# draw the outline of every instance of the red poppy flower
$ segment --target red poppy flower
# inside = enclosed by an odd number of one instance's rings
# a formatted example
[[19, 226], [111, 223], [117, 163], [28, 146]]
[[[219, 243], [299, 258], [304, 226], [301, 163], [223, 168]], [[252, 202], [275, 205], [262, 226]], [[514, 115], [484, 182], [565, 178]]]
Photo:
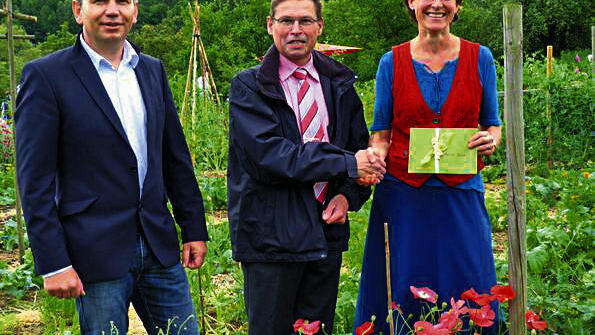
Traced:
[[547, 325], [546, 321], [542, 321], [538, 320], [540, 319], [541, 311], [538, 315], [533, 312], [534, 311], [528, 310], [525, 314], [526, 321], [529, 327], [533, 329], [546, 329]]
[[412, 286], [410, 286], [410, 289], [413, 294], [415, 298], [419, 298], [427, 301], [432, 303], [436, 303], [437, 297], [438, 295], [434, 291], [427, 287], [423, 287], [419, 288]]
[[460, 315], [468, 313], [468, 308], [462, 306], [466, 303], [462, 300], [455, 302], [453, 298], [451, 298], [451, 308], [449, 311], [442, 313], [439, 319], [439, 323], [436, 327], [440, 329], [446, 329], [451, 330], [454, 334], [462, 328], [462, 322], [459, 318]]
[[414, 323], [415, 334], [420, 335], [449, 335], [449, 330], [445, 329], [440, 329], [433, 325], [429, 322], [425, 321], [418, 321]]
[[402, 314], [402, 311], [399, 304], [397, 304], [393, 301], [392, 303], [391, 301], [391, 308], [393, 311], [397, 311], [398, 313]]
[[295, 332], [302, 331], [300, 332], [304, 335], [313, 335], [317, 333], [320, 329], [320, 325], [321, 323], [320, 321], [316, 321], [310, 322], [307, 320], [301, 319], [297, 319], [299, 320], [296, 320], [293, 326]]
[[503, 302], [507, 300], [511, 300], [515, 298], [515, 293], [511, 285], [496, 285], [491, 288], [490, 292], [493, 297], [499, 300], [499, 302]]
[[491, 296], [487, 294], [480, 294], [476, 292], [473, 288], [470, 289], [462, 293], [461, 298], [462, 299], [468, 299], [472, 300], [478, 304], [478, 305], [483, 306], [488, 304], [492, 301], [496, 299], [496, 297]]
[[471, 320], [477, 325], [481, 327], [488, 327], [494, 324], [495, 313], [488, 304], [485, 306], [481, 307], [481, 309], [469, 309], [469, 315]]
[[372, 334], [374, 331], [374, 327], [373, 322], [366, 321], [361, 325], [355, 329], [355, 334], [357, 335], [361, 335]]
[[437, 329], [445, 329], [452, 333], [456, 333], [462, 329], [463, 323], [461, 319], [459, 319], [457, 315], [451, 311], [447, 312], [443, 312], [439, 319], [439, 323], [436, 326]]

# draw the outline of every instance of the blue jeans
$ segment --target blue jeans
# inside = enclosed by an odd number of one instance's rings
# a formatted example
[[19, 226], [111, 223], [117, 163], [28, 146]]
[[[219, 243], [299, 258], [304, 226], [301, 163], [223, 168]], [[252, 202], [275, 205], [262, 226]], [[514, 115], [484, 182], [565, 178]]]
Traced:
[[136, 254], [127, 275], [121, 279], [84, 285], [85, 295], [76, 299], [76, 305], [79, 316], [81, 335], [109, 335], [113, 334], [126, 335], [128, 330], [128, 309], [131, 302], [149, 335], [158, 334], [160, 329], [165, 333], [177, 335], [194, 335], [199, 334], [195, 311], [190, 295], [188, 281], [184, 270], [181, 264], [165, 268], [160, 264], [140, 234], [137, 239]]

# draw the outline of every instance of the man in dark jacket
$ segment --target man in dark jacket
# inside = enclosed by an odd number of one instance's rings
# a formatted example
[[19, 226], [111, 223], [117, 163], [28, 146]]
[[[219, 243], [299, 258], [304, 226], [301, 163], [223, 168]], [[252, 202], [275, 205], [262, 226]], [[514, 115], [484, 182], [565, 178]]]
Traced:
[[357, 211], [369, 198], [370, 188], [357, 185], [355, 178], [368, 176], [381, 180], [385, 163], [366, 150], [368, 135], [361, 102], [353, 86], [356, 77], [347, 67], [313, 50], [323, 27], [320, 0], [272, 0], [268, 27], [269, 34], [273, 36], [274, 43], [260, 65], [241, 72], [231, 82], [228, 181], [228, 196], [230, 229], [234, 259], [241, 262], [244, 275], [244, 294], [250, 334], [284, 335], [293, 332], [292, 325], [298, 318], [323, 322], [327, 334], [332, 332], [342, 254], [347, 249], [349, 236], [347, 210]]

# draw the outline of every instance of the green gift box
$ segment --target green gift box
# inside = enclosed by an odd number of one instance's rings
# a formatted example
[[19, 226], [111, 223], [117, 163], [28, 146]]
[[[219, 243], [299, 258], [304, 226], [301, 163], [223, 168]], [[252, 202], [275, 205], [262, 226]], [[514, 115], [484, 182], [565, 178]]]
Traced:
[[432, 173], [455, 174], [477, 174], [477, 149], [468, 149], [468, 141], [478, 130], [475, 128], [410, 128], [410, 137], [408, 171], [410, 173]]

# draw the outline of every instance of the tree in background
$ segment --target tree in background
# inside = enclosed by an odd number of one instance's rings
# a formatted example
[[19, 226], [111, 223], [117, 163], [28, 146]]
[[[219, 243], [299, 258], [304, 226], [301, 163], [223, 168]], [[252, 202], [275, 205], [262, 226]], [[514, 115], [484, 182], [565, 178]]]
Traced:
[[17, 11], [37, 16], [38, 22], [26, 21], [21, 22], [28, 34], [36, 35], [36, 41], [40, 42], [44, 41], [50, 33], [54, 33], [62, 28], [63, 23], [67, 23], [69, 31], [73, 33], [78, 32], [79, 29], [73, 17], [71, 7], [71, 0], [13, 0], [14, 6]]
[[327, 43], [360, 47], [364, 50], [351, 54], [344, 54], [336, 56], [359, 75], [360, 80], [369, 80], [375, 78], [378, 62], [381, 56], [393, 46], [401, 43], [415, 36], [417, 32], [415, 24], [409, 19], [401, 0], [379, 0], [375, 1], [363, 0], [337, 0], [324, 3], [323, 14], [325, 21], [325, 26], [321, 40]]
[[[325, 28], [320, 40], [327, 43], [361, 47], [365, 49], [357, 53], [335, 55], [359, 75], [361, 80], [374, 79], [378, 60], [393, 46], [414, 37], [417, 30], [414, 23], [410, 21], [401, 0], [334, 0], [324, 2]], [[269, 0], [201, 0], [201, 36], [206, 48], [208, 57], [221, 93], [227, 96], [229, 81], [236, 72], [251, 65], [258, 64], [257, 58], [263, 55], [272, 42], [266, 31], [266, 19], [269, 9]], [[595, 24], [594, 8], [589, 1], [516, 0], [524, 5], [524, 52], [528, 55], [545, 49], [546, 45], [553, 45], [556, 57], [562, 50], [590, 49], [590, 26]], [[191, 45], [192, 23], [188, 14], [188, 0], [139, 0], [139, 21], [130, 37], [145, 52], [163, 60], [169, 75], [185, 77]], [[67, 45], [66, 41], [80, 29], [72, 17], [70, 0], [14, 0], [18, 11], [38, 16], [38, 22], [21, 22], [27, 33], [36, 35], [36, 45], [27, 46], [36, 50], [45, 54]], [[469, 40], [481, 43], [491, 49], [496, 59], [501, 58], [503, 52], [502, 39], [502, 4], [509, 0], [466, 0], [460, 18], [452, 27], [453, 33]], [[50, 35], [54, 35], [53, 40], [39, 48]], [[0, 72], [0, 86], [5, 75]]]

